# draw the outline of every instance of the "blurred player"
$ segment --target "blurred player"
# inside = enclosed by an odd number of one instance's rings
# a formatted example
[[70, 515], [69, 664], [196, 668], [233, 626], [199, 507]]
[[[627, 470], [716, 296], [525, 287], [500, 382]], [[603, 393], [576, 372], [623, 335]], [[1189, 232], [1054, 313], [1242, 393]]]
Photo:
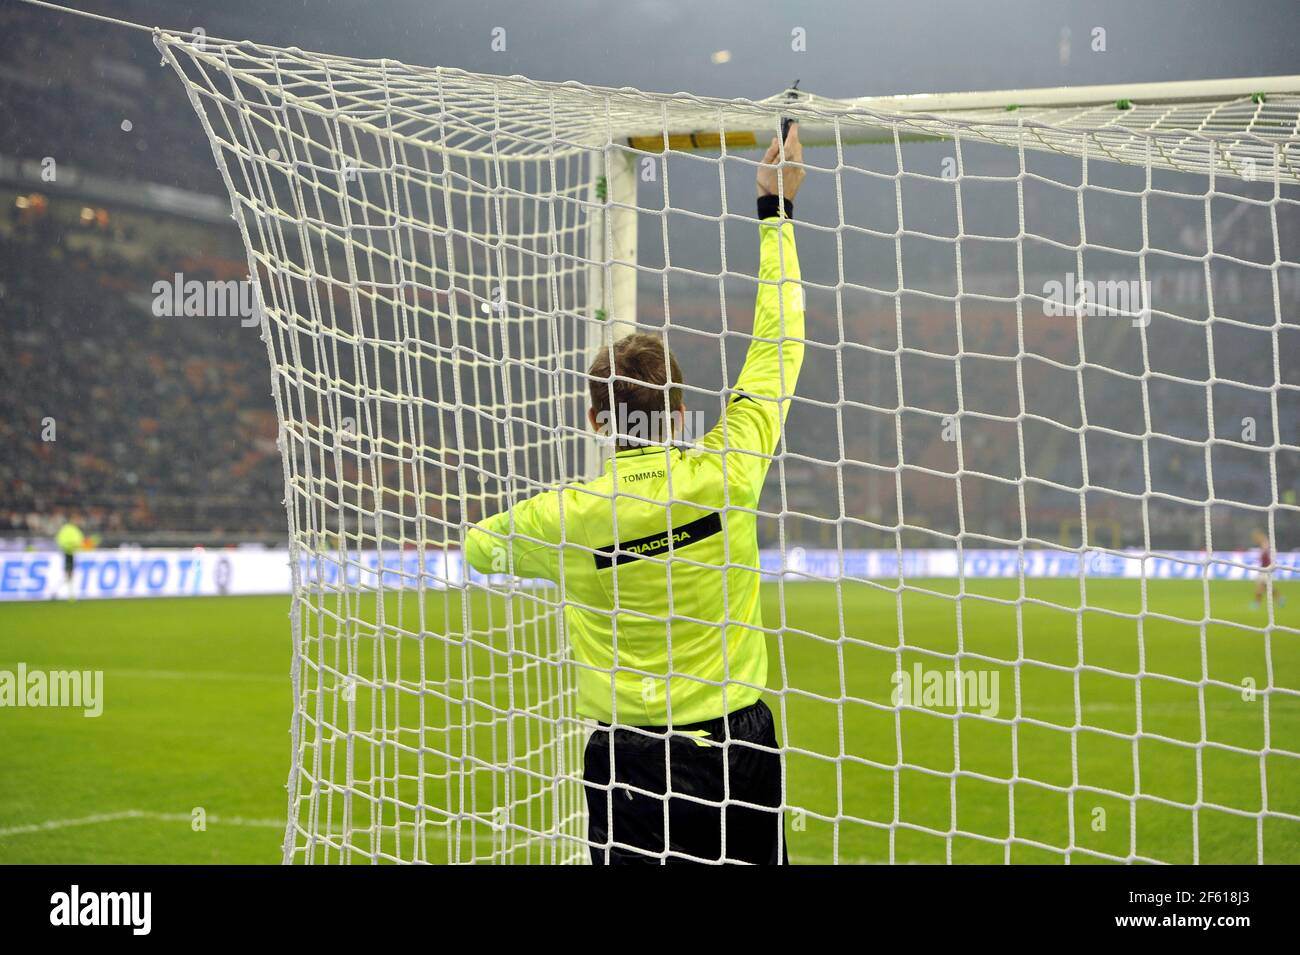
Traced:
[[53, 599], [58, 599], [66, 592], [67, 599], [76, 600], [74, 584], [75, 554], [84, 546], [84, 532], [70, 519], [60, 527], [55, 536], [55, 542], [64, 555], [64, 581], [54, 592]]
[[[1259, 609], [1263, 598], [1269, 589], [1269, 579], [1271, 575], [1272, 558], [1269, 539], [1266, 533], [1260, 530], [1256, 530], [1253, 535], [1254, 540], [1260, 551], [1259, 565], [1260, 573], [1255, 595], [1251, 605], [1252, 609]], [[1278, 606], [1285, 606], [1285, 599], [1278, 594], [1276, 580], [1272, 584], [1273, 597]]]

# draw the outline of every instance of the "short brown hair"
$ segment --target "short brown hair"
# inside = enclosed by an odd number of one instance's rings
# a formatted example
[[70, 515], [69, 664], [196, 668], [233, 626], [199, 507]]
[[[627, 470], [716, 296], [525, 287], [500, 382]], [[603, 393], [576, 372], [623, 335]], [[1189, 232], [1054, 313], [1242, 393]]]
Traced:
[[[612, 347], [613, 367], [611, 372], [611, 349], [606, 345], [601, 347], [588, 372], [592, 407], [598, 419], [610, 420], [611, 391], [618, 413], [613, 416], [616, 424], [637, 411], [649, 422], [660, 422], [657, 434], [644, 436], [651, 440], [667, 441], [672, 438], [670, 419], [665, 416], [665, 411], [670, 415], [683, 405], [681, 372], [676, 360], [661, 337], [653, 334], [637, 333], [620, 338]], [[619, 444], [636, 443], [620, 435]], [[623, 429], [614, 427], [610, 433], [620, 433]]]

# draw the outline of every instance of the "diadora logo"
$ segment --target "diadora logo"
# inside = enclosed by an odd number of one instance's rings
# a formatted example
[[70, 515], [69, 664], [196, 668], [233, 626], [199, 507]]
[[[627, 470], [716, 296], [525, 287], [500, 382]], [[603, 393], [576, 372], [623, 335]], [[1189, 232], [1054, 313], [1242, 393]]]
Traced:
[[691, 545], [722, 531], [721, 514], [713, 513], [674, 529], [623, 543], [604, 545], [593, 555], [597, 571], [606, 569], [616, 564], [654, 555], [661, 551]]
[[634, 553], [650, 553], [668, 547], [671, 539], [671, 544], [678, 545], [688, 543], [692, 538], [692, 533], [688, 530], [681, 530], [670, 535], [666, 534], [640, 545], [630, 545], [627, 549]]

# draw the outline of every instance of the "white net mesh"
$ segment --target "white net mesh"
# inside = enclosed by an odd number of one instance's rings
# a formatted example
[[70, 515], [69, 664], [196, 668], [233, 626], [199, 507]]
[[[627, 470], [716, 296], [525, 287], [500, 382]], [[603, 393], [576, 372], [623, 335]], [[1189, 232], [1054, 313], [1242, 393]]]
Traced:
[[1153, 103], [1033, 104], [1010, 112], [959, 104], [943, 113], [813, 97], [747, 103], [543, 83], [159, 34], [157, 44], [183, 79], [225, 177], [259, 285], [280, 421], [295, 579], [295, 714], [286, 861], [571, 862], [587, 858], [580, 752], [590, 727], [577, 716], [560, 592], [509, 578], [471, 575], [458, 558], [465, 526], [541, 490], [592, 475], [600, 457], [586, 429], [586, 368], [595, 351], [633, 323], [670, 334], [686, 369], [688, 403], [714, 411], [744, 352], [754, 291], [753, 147], [794, 115], [815, 145], [798, 217], [809, 325], [805, 372], [757, 520], [768, 573], [769, 693], [783, 745], [790, 850], [794, 861], [1298, 861], [1300, 844], [1300, 633], [1268, 593], [1252, 612], [1251, 529], [1275, 544], [1300, 530], [1297, 508], [1300, 100], [1293, 88]]

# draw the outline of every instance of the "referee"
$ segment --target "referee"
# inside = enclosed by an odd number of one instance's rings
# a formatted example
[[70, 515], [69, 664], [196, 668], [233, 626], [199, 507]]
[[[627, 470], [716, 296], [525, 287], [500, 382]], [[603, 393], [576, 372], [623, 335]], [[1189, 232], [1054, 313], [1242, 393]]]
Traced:
[[803, 360], [804, 312], [792, 212], [804, 174], [797, 126], [791, 124], [783, 151], [774, 137], [757, 171], [760, 268], [752, 337], [744, 367], [716, 425], [695, 448], [679, 444], [685, 412], [679, 367], [659, 335], [633, 334], [601, 352], [588, 372], [591, 385], [590, 423], [616, 446], [602, 476], [527, 499], [469, 528], [464, 553], [474, 569], [563, 583], [567, 632], [577, 670], [578, 714], [599, 722], [586, 747], [584, 771], [591, 857], [596, 864], [711, 862], [778, 864], [787, 861], [782, 822], [782, 762], [771, 711], [761, 699], [769, 668], [760, 599], [757, 507]]
[[67, 599], [76, 600], [74, 576], [76, 557], [77, 552], [84, 546], [84, 534], [70, 517], [56, 532], [55, 543], [64, 554], [64, 577], [62, 585], [56, 588], [51, 597], [57, 599], [59, 594], [66, 591]]

